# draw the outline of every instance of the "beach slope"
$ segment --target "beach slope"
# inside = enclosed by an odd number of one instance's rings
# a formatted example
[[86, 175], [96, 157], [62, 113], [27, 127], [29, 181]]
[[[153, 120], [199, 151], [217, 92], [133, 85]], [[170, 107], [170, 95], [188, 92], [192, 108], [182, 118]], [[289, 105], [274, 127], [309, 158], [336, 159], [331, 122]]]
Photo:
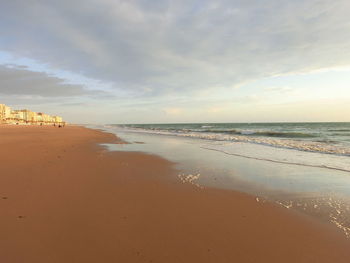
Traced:
[[114, 135], [95, 130], [74, 126], [64, 128], [31, 126], [0, 126], [0, 263], [51, 263], [168, 262], [305, 262], [350, 262], [350, 243], [340, 231], [333, 227], [271, 204], [256, 201], [255, 197], [231, 191], [205, 188], [201, 189], [190, 184], [183, 184], [178, 179], [171, 163], [159, 157], [140, 153], [118, 152], [109, 152], [97, 143], [121, 143]]

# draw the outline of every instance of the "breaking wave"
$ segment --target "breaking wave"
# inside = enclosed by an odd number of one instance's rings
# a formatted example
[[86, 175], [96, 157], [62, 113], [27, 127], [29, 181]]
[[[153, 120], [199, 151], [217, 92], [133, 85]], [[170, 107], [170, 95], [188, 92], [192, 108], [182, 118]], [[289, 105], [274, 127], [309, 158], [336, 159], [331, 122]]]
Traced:
[[228, 130], [218, 129], [208, 129], [195, 131], [195, 129], [167, 129], [147, 128], [149, 129], [121, 126], [116, 126], [126, 131], [148, 133], [153, 134], [173, 136], [188, 137], [198, 139], [233, 142], [242, 142], [251, 143], [275, 147], [291, 149], [303, 151], [337, 155], [350, 156], [350, 148], [336, 143], [325, 140], [296, 140], [302, 138], [314, 138], [313, 136], [305, 133], [291, 132], [260, 132], [248, 133], [233, 129]]

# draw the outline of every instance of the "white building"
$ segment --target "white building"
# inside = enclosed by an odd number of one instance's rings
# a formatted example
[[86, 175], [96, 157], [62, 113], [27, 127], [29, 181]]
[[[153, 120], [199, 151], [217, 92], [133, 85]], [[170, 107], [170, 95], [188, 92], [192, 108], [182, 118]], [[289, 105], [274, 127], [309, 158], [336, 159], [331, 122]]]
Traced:
[[47, 125], [60, 124], [64, 124], [64, 122], [60, 116], [53, 116], [43, 113], [37, 113], [26, 109], [20, 110], [11, 110], [11, 108], [3, 104], [0, 104], [0, 124], [32, 124]]
[[11, 117], [11, 108], [3, 104], [0, 104], [0, 123], [6, 123]]

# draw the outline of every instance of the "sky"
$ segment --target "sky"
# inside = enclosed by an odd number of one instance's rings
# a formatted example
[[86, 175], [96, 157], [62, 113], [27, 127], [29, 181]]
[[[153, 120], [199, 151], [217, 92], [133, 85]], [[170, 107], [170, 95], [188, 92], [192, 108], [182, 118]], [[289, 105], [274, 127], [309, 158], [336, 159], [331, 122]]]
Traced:
[[350, 121], [350, 0], [228, 0], [91, 0], [0, 0], [0, 102], [15, 108], [24, 108], [63, 116], [66, 121], [77, 123], [160, 123], [199, 122], [257, 122]]

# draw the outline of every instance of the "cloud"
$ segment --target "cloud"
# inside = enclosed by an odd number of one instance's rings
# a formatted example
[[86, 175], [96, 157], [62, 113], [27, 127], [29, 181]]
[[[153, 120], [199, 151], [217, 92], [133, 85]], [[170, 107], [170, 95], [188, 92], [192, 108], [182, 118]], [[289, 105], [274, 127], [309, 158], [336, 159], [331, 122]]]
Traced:
[[163, 109], [166, 114], [169, 115], [178, 115], [183, 113], [183, 109], [179, 108], [165, 108]]
[[65, 83], [65, 80], [55, 77], [53, 77], [41, 72], [34, 72], [26, 69], [2, 66], [0, 66], [0, 95], [15, 96], [25, 99], [31, 99], [39, 97], [47, 97], [51, 98], [64, 97], [72, 97], [92, 95], [101, 93], [99, 91], [87, 90], [82, 86], [69, 84]]
[[271, 86], [263, 88], [265, 91], [270, 92], [283, 93], [287, 93], [292, 91], [294, 90], [290, 87], [286, 86]]
[[[13, 0], [2, 3], [0, 14], [2, 21], [0, 25], [0, 49], [25, 57], [35, 59], [56, 68], [79, 73], [90, 78], [113, 83], [116, 89], [121, 89], [143, 96], [157, 96], [167, 94], [193, 95], [204, 90], [215, 92], [215, 87], [220, 86], [229, 89], [242, 83], [266, 77], [349, 65], [350, 57], [350, 39], [348, 17], [350, 2], [346, 0], [333, 1], [329, 0], [279, 0], [263, 1], [241, 0], [202, 1], [194, 0], [163, 1], [129, 0], [95, 0], [55, 1]], [[78, 94], [84, 91], [76, 87], [48, 91], [38, 88], [36, 92], [48, 96], [55, 93], [71, 95]]]
[[219, 106], [214, 107], [216, 106], [212, 107], [211, 107], [206, 111], [209, 113], [217, 113], [221, 112], [225, 110], [225, 107]]

